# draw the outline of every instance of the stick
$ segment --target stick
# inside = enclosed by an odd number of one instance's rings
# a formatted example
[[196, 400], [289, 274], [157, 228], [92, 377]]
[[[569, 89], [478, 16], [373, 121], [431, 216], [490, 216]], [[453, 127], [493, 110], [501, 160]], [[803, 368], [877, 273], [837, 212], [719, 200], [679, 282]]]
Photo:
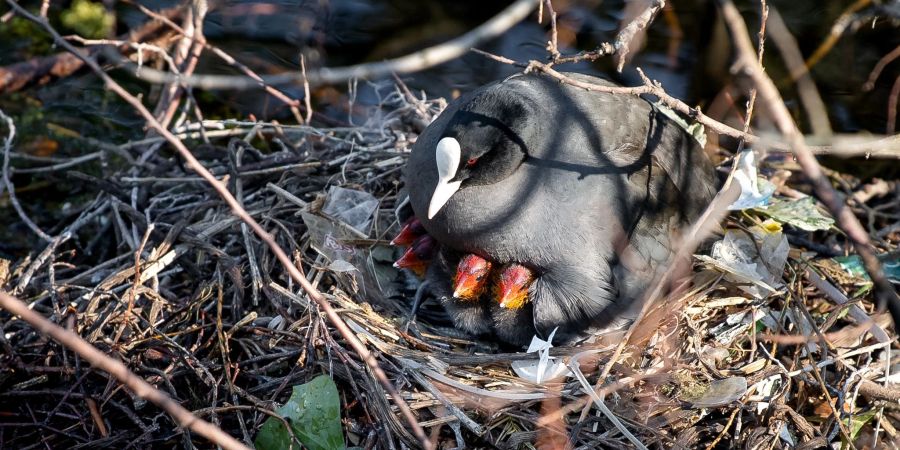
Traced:
[[253, 89], [269, 85], [302, 84], [306, 80], [313, 87], [324, 84], [336, 84], [359, 78], [376, 78], [389, 75], [393, 73], [402, 74], [416, 72], [462, 56], [474, 46], [501, 35], [528, 16], [538, 4], [540, 0], [518, 0], [483, 24], [459, 37], [439, 45], [397, 58], [384, 61], [342, 67], [307, 70], [306, 78], [298, 72], [267, 76], [263, 76], [258, 80], [242, 76], [218, 75], [193, 75], [181, 77], [162, 71], [146, 67], [140, 67], [121, 57], [116, 62], [127, 67], [127, 71], [146, 81], [156, 83], [166, 83], [177, 81], [183, 85], [213, 90], [218, 89]]
[[132, 372], [122, 363], [106, 355], [75, 333], [58, 326], [32, 310], [23, 301], [0, 291], [0, 307], [20, 317], [37, 330], [49, 336], [67, 348], [72, 350], [94, 366], [110, 374], [140, 397], [149, 400], [167, 412], [179, 425], [205, 437], [225, 449], [250, 450], [249, 448], [214, 425], [197, 417], [174, 401], [165, 393], [155, 388]]

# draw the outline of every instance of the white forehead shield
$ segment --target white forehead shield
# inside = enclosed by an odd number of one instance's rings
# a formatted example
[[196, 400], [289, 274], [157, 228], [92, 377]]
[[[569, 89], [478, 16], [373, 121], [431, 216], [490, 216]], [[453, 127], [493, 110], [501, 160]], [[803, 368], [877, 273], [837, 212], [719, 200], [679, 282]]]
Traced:
[[454, 138], [450, 137], [445, 137], [439, 141], [435, 149], [436, 163], [438, 174], [438, 181], [432, 196], [428, 211], [428, 219], [433, 218], [459, 188], [461, 183], [460, 181], [450, 181], [455, 177], [461, 158], [461, 148], [458, 141]]

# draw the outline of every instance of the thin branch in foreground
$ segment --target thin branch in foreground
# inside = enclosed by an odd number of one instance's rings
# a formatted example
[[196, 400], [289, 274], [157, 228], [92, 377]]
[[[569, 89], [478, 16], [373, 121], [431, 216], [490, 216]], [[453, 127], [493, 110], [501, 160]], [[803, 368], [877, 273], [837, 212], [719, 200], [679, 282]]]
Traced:
[[132, 372], [122, 363], [108, 356], [76, 334], [53, 323], [31, 309], [23, 301], [0, 291], [0, 308], [18, 316], [42, 333], [49, 336], [67, 348], [75, 352], [92, 365], [110, 374], [141, 398], [149, 400], [167, 412], [179, 425], [205, 437], [223, 448], [231, 450], [249, 450], [251, 449], [223, 431], [218, 427], [197, 417], [174, 401], [168, 395], [154, 387]]
[[646, 30], [661, 9], [665, 7], [665, 0], [653, 0], [648, 6], [617, 34], [615, 45], [617, 59], [618, 57], [617, 68], [618, 73], [622, 71], [636, 40], [643, 40], [643, 35], [646, 34]]
[[[752, 145], [765, 147], [769, 150], [785, 153], [791, 153], [791, 146], [779, 140], [749, 133], [747, 129], [739, 130], [706, 115], [698, 108], [692, 107], [667, 93], [661, 84], [646, 77], [640, 68], [636, 68], [643, 81], [643, 85], [630, 87], [598, 85], [573, 79], [553, 68], [555, 64], [592, 61], [617, 52], [617, 48], [614, 44], [604, 43], [598, 46], [596, 50], [569, 56], [551, 56], [551, 61], [546, 63], [538, 60], [518, 61], [473, 48], [472, 51], [500, 63], [517, 66], [529, 71], [540, 71], [564, 83], [590, 91], [624, 95], [655, 95], [661, 103], [705, 126], [707, 130], [717, 134], [731, 137]], [[900, 134], [872, 139], [861, 139], [857, 136], [834, 136], [832, 145], [825, 145], [808, 147], [814, 154], [835, 154], [843, 156], [853, 156], [878, 157], [900, 159]], [[558, 55], [551, 39], [548, 44], [548, 51], [553, 55]]]
[[[788, 146], [769, 140], [765, 140], [759, 137], [734, 128], [707, 116], [698, 108], [691, 107], [682, 101], [668, 94], [658, 82], [652, 81], [644, 75], [643, 70], [636, 68], [643, 81], [643, 85], [631, 87], [602, 85], [576, 80], [554, 69], [552, 63], [545, 63], [535, 60], [524, 62], [517, 61], [473, 48], [475, 52], [501, 63], [513, 65], [524, 68], [526, 72], [533, 71], [538, 71], [550, 76], [564, 83], [589, 91], [621, 95], [654, 95], [666, 106], [683, 114], [702, 124], [715, 133], [741, 139], [750, 144], [762, 144], [784, 151], [788, 150]], [[566, 59], [567, 63], [573, 61]]]

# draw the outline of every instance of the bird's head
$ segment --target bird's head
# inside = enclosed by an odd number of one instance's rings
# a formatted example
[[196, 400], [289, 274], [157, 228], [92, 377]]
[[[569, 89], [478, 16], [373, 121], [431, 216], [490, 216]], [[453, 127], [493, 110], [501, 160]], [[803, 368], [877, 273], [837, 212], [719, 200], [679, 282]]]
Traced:
[[408, 269], [423, 277], [433, 257], [437, 246], [435, 240], [429, 235], [425, 234], [416, 239], [400, 258], [394, 263], [394, 267], [400, 269]]
[[512, 263], [503, 267], [499, 275], [495, 290], [495, 298], [501, 308], [520, 309], [529, 301], [529, 288], [535, 277], [534, 271], [524, 265]]
[[454, 279], [454, 297], [463, 300], [477, 300], [483, 293], [490, 277], [492, 265], [491, 261], [474, 254], [466, 254], [459, 262]]
[[530, 139], [538, 127], [533, 123], [536, 116], [532, 107], [526, 99], [503, 91], [495, 94], [479, 97], [468, 104], [466, 109], [455, 112], [434, 150], [438, 179], [428, 209], [428, 218], [432, 219], [458, 190], [467, 186], [489, 185], [503, 180], [510, 176], [527, 157]]

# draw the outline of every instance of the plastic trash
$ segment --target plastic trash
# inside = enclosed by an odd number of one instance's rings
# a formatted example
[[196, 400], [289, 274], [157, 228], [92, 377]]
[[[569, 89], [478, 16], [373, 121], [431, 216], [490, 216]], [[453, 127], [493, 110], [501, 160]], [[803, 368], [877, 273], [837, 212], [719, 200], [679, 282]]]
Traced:
[[725, 278], [732, 282], [741, 284], [739, 288], [756, 298], [764, 298], [782, 286], [781, 280], [789, 249], [789, 245], [782, 231], [780, 224], [771, 219], [750, 229], [750, 234], [737, 230], [727, 230], [723, 239], [715, 243], [710, 256], [698, 255], [699, 260], [726, 274]]
[[526, 352], [527, 353], [538, 353], [539, 360], [521, 360], [513, 361], [511, 365], [515, 373], [521, 378], [536, 384], [542, 384], [543, 380], [554, 379], [563, 375], [568, 375], [569, 371], [568, 367], [549, 355], [549, 351], [553, 346], [551, 343], [556, 331], [555, 328], [546, 341], [534, 336]]
[[358, 270], [354, 265], [347, 261], [338, 259], [332, 262], [328, 267], [329, 270], [339, 273], [343, 273], [350, 272]]
[[775, 186], [764, 179], [758, 176], [758, 172], [755, 153], [751, 150], [745, 150], [738, 157], [737, 167], [732, 178], [741, 186], [741, 193], [739, 197], [733, 204], [728, 207], [729, 210], [741, 210], [768, 205], [775, 190]]
[[373, 196], [366, 192], [348, 189], [336, 186], [332, 186], [328, 192], [322, 212], [348, 225], [363, 234], [367, 234], [372, 221], [373, 215], [379, 204], [378, 200]]
[[359, 238], [353, 232], [335, 223], [327, 218], [303, 211], [301, 215], [309, 231], [311, 244], [315, 250], [327, 257], [329, 261], [356, 261], [359, 254], [359, 250], [352, 246], [343, 243], [342, 241]]
[[[851, 276], [860, 277], [870, 282], [870, 278], [863, 265], [861, 258], [857, 255], [849, 255], [851, 256], [837, 257], [833, 258], [840, 266], [844, 270]], [[895, 283], [900, 283], [900, 254], [885, 254], [877, 256], [882, 264], [882, 269], [886, 277], [891, 281]]]
[[760, 207], [755, 210], [770, 217], [781, 223], [785, 223], [806, 231], [828, 230], [835, 224], [833, 219], [823, 214], [816, 205], [815, 200], [811, 197], [806, 197], [794, 200], [777, 200], [765, 207]]

